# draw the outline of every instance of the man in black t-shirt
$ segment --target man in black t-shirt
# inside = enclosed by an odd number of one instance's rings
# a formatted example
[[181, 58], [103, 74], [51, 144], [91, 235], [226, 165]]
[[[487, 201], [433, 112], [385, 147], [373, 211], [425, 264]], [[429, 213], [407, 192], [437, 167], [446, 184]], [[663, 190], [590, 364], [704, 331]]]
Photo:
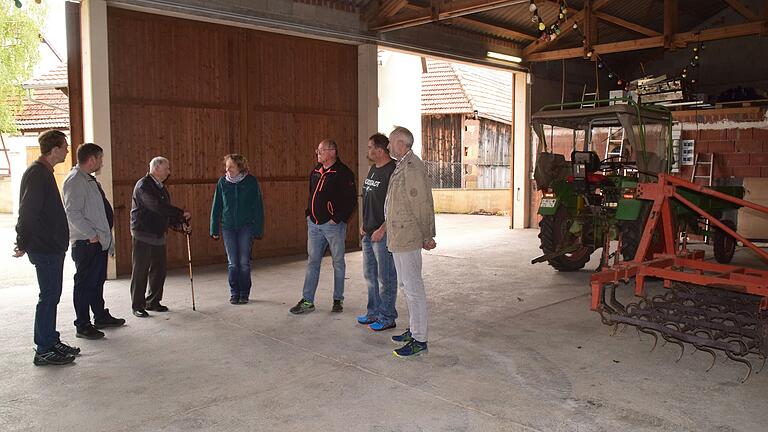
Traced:
[[394, 328], [397, 315], [395, 305], [397, 293], [397, 276], [392, 255], [387, 248], [386, 224], [384, 217], [384, 211], [389, 180], [395, 168], [395, 162], [390, 156], [387, 147], [390, 141], [382, 134], [378, 133], [369, 137], [367, 156], [373, 162], [363, 186], [363, 216], [360, 231], [362, 241], [364, 275], [368, 289], [367, 313], [357, 317], [358, 323], [369, 326], [370, 330], [379, 331]]

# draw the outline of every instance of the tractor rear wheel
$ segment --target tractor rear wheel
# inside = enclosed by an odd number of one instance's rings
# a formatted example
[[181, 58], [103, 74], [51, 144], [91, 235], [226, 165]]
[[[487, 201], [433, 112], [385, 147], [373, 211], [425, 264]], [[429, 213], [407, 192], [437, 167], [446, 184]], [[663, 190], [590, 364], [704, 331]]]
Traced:
[[[566, 207], [561, 205], [553, 216], [544, 216], [539, 224], [540, 228], [539, 239], [540, 237], [540, 247], [545, 254], [551, 253], [561, 249], [566, 246], [579, 242], [580, 244], [580, 239], [570, 232], [573, 221], [572, 217], [568, 215]], [[593, 248], [583, 246], [573, 252], [550, 259], [548, 262], [552, 267], [559, 271], [578, 271], [589, 261]], [[588, 228], [583, 226], [582, 231], [587, 232]]]
[[630, 221], [619, 221], [619, 229], [621, 233], [621, 254], [624, 261], [630, 261], [634, 259], [643, 234], [649, 213], [650, 207], [649, 205], [644, 205], [637, 219]]
[[[719, 263], [726, 264], [730, 263], [734, 255], [736, 246], [736, 240], [724, 231], [716, 227], [715, 226], [713, 236], [713, 245], [715, 258]], [[735, 231], [736, 227], [735, 223], [729, 220], [721, 220], [722, 223], [731, 229]]]

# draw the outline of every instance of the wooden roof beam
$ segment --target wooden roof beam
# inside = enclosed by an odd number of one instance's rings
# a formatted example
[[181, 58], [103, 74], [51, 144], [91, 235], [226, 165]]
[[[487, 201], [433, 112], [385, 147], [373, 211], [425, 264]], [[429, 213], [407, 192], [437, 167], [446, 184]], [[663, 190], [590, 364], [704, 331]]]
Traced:
[[[680, 46], [701, 41], [707, 41], [754, 35], [763, 35], [768, 34], [768, 20], [704, 30], [697, 32], [685, 32], [672, 35], [672, 45]], [[664, 47], [664, 35], [651, 37], [640, 39], [594, 45], [593, 49], [597, 55], [640, 50]], [[557, 60], [582, 57], [584, 52], [582, 47], [564, 49], [534, 53], [524, 57], [524, 61], [532, 62]]]
[[760, 17], [749, 9], [738, 0], [725, 0], [726, 3], [737, 12], [749, 21], [760, 21]]
[[[478, 19], [467, 16], [461, 16], [463, 17], [452, 18], [448, 20], [458, 23], [463, 23], [469, 26], [473, 26], [484, 30], [489, 33], [505, 36], [511, 39], [520, 39], [533, 41], [537, 39], [537, 37], [521, 31], [486, 22]], [[410, 3], [404, 7], [405, 9], [411, 11], [424, 11], [425, 7], [418, 6]]]
[[601, 20], [608, 22], [617, 26], [625, 28], [644, 35], [651, 37], [656, 36], [660, 36], [661, 33], [640, 25], [633, 23], [627, 21], [617, 17], [600, 12], [593, 12], [593, 16]]
[[529, 0], [456, 0], [449, 3], [441, 4], [436, 2], [429, 8], [425, 8], [421, 10], [409, 10], [396, 16], [376, 21], [369, 25], [369, 30], [373, 31], [386, 32], [411, 27], [422, 25], [437, 21], [500, 8], [520, 4], [527, 4]]
[[371, 2], [372, 6], [365, 14], [366, 21], [371, 22], [378, 20], [385, 19], [394, 16], [409, 4], [408, 0], [375, 0]]
[[514, 39], [520, 39], [533, 41], [538, 39], [537, 37], [526, 33], [482, 21], [474, 18], [464, 17], [458, 17], [453, 19], [454, 22], [467, 24], [484, 30], [490, 33], [501, 35]]

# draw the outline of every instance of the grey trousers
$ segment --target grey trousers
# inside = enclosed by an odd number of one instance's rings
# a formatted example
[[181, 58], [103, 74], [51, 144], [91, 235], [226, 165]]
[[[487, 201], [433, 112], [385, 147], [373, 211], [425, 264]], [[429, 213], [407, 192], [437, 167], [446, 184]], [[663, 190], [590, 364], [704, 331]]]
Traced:
[[398, 278], [398, 286], [403, 290], [407, 303], [409, 314], [409, 325], [413, 338], [420, 342], [428, 342], [428, 319], [426, 295], [422, 274], [422, 260], [421, 249], [411, 251], [405, 252], [393, 252], [394, 261]]
[[[144, 310], [147, 304], [156, 305], [162, 300], [164, 283], [166, 276], [166, 245], [151, 245], [133, 237], [132, 242], [133, 247], [132, 256], [131, 294], [133, 310]], [[149, 292], [145, 300], [146, 289], [149, 281]]]

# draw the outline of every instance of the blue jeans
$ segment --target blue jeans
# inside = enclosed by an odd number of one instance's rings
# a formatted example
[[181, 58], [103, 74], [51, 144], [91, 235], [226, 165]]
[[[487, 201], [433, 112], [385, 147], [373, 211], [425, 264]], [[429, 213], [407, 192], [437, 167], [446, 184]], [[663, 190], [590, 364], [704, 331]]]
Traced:
[[60, 341], [60, 334], [56, 330], [57, 307], [62, 292], [63, 274], [63, 269], [65, 257], [64, 253], [56, 254], [28, 253], [29, 260], [35, 267], [40, 291], [36, 310], [34, 328], [34, 341], [37, 346], [37, 352], [42, 353], [49, 351], [54, 345]]
[[105, 317], [105, 302], [103, 296], [103, 291], [107, 273], [108, 252], [102, 250], [102, 246], [99, 242], [91, 243], [87, 240], [80, 240], [73, 243], [71, 255], [76, 267], [74, 278], [73, 300], [76, 316], [74, 324], [77, 328], [90, 324], [90, 311], [92, 311], [94, 320], [99, 320]]
[[333, 300], [343, 300], [344, 296], [345, 260], [345, 249], [346, 223], [333, 224], [329, 222], [318, 226], [307, 217], [308, 233], [307, 251], [309, 256], [303, 289], [303, 299], [314, 303], [315, 294], [319, 280], [321, 261], [327, 247], [329, 247], [332, 256], [334, 272], [334, 283]]
[[368, 293], [367, 316], [376, 320], [385, 325], [393, 324], [398, 316], [395, 305], [397, 296], [397, 275], [392, 253], [387, 250], [387, 235], [385, 234], [381, 241], [372, 242], [369, 234], [362, 236], [362, 245], [364, 277], [367, 283]]
[[236, 230], [222, 229], [222, 236], [228, 260], [228, 280], [230, 288], [230, 293], [232, 297], [237, 298], [248, 299], [252, 285], [251, 276], [251, 255], [253, 236], [253, 224], [248, 224]]

